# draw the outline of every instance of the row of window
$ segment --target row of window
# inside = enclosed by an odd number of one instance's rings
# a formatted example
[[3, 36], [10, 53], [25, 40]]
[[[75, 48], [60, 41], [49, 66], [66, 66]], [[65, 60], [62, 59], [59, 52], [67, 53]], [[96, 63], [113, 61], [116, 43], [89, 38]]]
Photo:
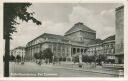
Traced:
[[[53, 49], [52, 49], [52, 45], [47, 46], [50, 48], [51, 48], [51, 50], [53, 50], [55, 52], [61, 52], [61, 49], [63, 53], [68, 52], [69, 52], [69, 47], [66, 46], [58, 47], [54, 45], [53, 44]], [[34, 47], [32, 48], [28, 48], [29, 51], [34, 52], [39, 52], [40, 48], [38, 47], [39, 48]], [[45, 48], [41, 49], [44, 50], [44, 49]], [[58, 46], [60, 46], [59, 44]], [[55, 47], [54, 48], [54, 46], [55, 46]]]
[[114, 48], [115, 46], [115, 44], [104, 44], [103, 47], [106, 48]]
[[92, 51], [88, 51], [85, 53], [90, 54], [95, 54], [93, 53], [100, 54], [114, 54], [115, 53], [115, 49], [113, 47], [113, 49], [101, 50]]
[[37, 39], [27, 44], [29, 45], [26, 46], [30, 46], [38, 44], [46, 41], [59, 42], [65, 43], [70, 42], [68, 40], [64, 40], [53, 38], [41, 38]]
[[31, 46], [36, 44], [41, 43], [47, 40], [46, 38], [41, 38], [37, 39], [33, 41], [31, 41], [30, 44], [29, 42], [27, 46]]
[[18, 51], [20, 52], [14, 51], [16, 52], [11, 52], [13, 53], [17, 54], [15, 53], [20, 54], [20, 53], [24, 54], [26, 52], [22, 52]]
[[109, 49], [115, 48], [115, 44], [108, 44], [101, 46], [97, 46], [91, 47], [87, 50], [91, 51], [96, 50]]

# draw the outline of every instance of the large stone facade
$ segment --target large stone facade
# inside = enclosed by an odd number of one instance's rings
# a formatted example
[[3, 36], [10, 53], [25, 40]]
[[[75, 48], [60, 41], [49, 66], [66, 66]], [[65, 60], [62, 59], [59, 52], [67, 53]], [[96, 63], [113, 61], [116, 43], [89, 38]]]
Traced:
[[[44, 50], [47, 48], [50, 48], [52, 50], [54, 57], [54, 58], [58, 59], [60, 58], [65, 60], [62, 61], [72, 61], [72, 58], [76, 56], [85, 55], [91, 56], [95, 55], [95, 52], [98, 56], [100, 54], [104, 54], [112, 57], [114, 53], [115, 47], [115, 39], [110, 39], [114, 37], [109, 37], [104, 40], [98, 39], [96, 39], [96, 31], [93, 30], [86, 26], [82, 23], [78, 22], [70, 29], [66, 32], [64, 36], [52, 34], [45, 33], [36, 38], [31, 41], [27, 43], [26, 48], [26, 59], [29, 60], [33, 60], [34, 58], [34, 54]], [[114, 59], [114, 58], [115, 57], [111, 58]]]
[[65, 33], [65, 36], [58, 35], [45, 33], [42, 35], [34, 39], [28, 43], [27, 42], [26, 49], [26, 59], [30, 60], [34, 59], [34, 54], [36, 53], [40, 53], [38, 52], [42, 51], [47, 48], [51, 48], [51, 49], [53, 53], [55, 58], [59, 58], [66, 59], [66, 61], [70, 61], [72, 60], [72, 56], [78, 54], [84, 54], [86, 52], [88, 43], [94, 41], [96, 38], [96, 32], [93, 30], [87, 27], [82, 23], [78, 22], [80, 23], [76, 23], [69, 31]]
[[[73, 42], [81, 42], [81, 45], [85, 44], [84, 45], [84, 46], [88, 46], [89, 42], [91, 42], [95, 40], [96, 38], [96, 31], [91, 29], [90, 28], [86, 26], [82, 23], [78, 22], [80, 23], [76, 23], [70, 30], [65, 33], [65, 36]], [[79, 45], [80, 45], [80, 44], [79, 43]]]
[[116, 44], [115, 48], [116, 46], [115, 50], [116, 62], [117, 63], [122, 63], [120, 64], [124, 63], [124, 6], [120, 6], [122, 7], [118, 7], [116, 10], [116, 37], [115, 42], [116, 40], [115, 46]]
[[68, 60], [72, 59], [71, 58], [71, 45], [69, 44], [69, 40], [68, 40], [63, 36], [51, 34], [45, 33], [44, 34], [33, 40], [28, 43], [26, 47], [26, 54], [27, 52], [26, 56], [27, 60], [32, 60], [34, 59], [34, 55], [35, 53], [39, 53], [41, 51], [45, 50], [46, 48], [50, 48], [52, 51], [54, 55], [54, 58], [62, 58]]

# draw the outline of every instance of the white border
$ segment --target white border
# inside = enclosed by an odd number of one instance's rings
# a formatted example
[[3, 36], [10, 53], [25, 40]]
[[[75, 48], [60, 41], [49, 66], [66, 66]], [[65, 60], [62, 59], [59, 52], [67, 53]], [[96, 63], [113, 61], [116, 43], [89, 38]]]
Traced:
[[[3, 5], [2, 6], [3, 2], [25, 2], [40, 3], [123, 3], [124, 5], [124, 12], [125, 10], [124, 15], [124, 44], [125, 42], [124, 47], [124, 78], [103, 78], [95, 77], [97, 78], [93, 77], [55, 77], [57, 78], [53, 77], [47, 77], [49, 78], [45, 77], [14, 77], [16, 78], [12, 77], [8, 77], [8, 78], [3, 77], [3, 67], [0, 67], [0, 80], [25, 80], [29, 81], [36, 80], [42, 80], [47, 81], [45, 80], [52, 81], [61, 81], [70, 80], [74, 81], [91, 80], [95, 81], [99, 80], [104, 81], [121, 81], [128, 80], [128, 58], [127, 60], [128, 54], [127, 55], [128, 47], [128, 37], [127, 39], [128, 31], [128, 27], [127, 29], [128, 25], [127, 23], [128, 21], [128, 1], [126, 0], [85, 0], [87, 1], [83, 0], [21, 0], [23, 1], [19, 0], [4, 0], [0, 2], [0, 13], [2, 13], [2, 15], [0, 16], [0, 26], [1, 26], [0, 29], [0, 35], [3, 35], [3, 18], [2, 19], [1, 16], [2, 18], [3, 16], [3, 7], [2, 9]], [[3, 46], [4, 42], [2, 38], [2, 36], [0, 36], [0, 50], [4, 50]], [[3, 53], [5, 52], [1, 51], [0, 52], [0, 65], [3, 66]]]

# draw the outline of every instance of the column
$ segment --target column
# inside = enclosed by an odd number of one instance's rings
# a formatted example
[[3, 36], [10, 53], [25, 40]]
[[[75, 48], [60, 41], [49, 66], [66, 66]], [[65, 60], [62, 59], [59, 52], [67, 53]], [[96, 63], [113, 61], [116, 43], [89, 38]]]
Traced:
[[62, 51], [62, 45], [60, 45], [60, 50], [61, 58], [63, 58]]
[[38, 46], [39, 45], [35, 46], [35, 52], [33, 53], [39, 53], [38, 50]]
[[80, 47], [80, 54], [82, 54], [82, 49]]
[[43, 51], [41, 49], [42, 44], [40, 44], [39, 47], [39, 51]]
[[36, 51], [36, 47], [34, 45], [33, 50], [33, 56]]
[[73, 52], [73, 48], [72, 47], [70, 48], [71, 52], [69, 52], [72, 57]]
[[30, 47], [30, 62], [32, 59], [32, 47]]
[[80, 53], [79, 58], [79, 63], [82, 63], [82, 55]]
[[72, 58], [73, 50], [71, 46], [69, 46], [69, 52], [68, 53], [70, 54], [69, 57], [72, 62]]
[[56, 52], [57, 56], [56, 54], [57, 57], [58, 55], [57, 60], [59, 63], [59, 57], [58, 50], [58, 42], [56, 48]]
[[53, 54], [53, 44], [51, 44], [52, 47], [51, 48]]
[[84, 54], [86, 52], [85, 48], [84, 50]]
[[78, 53], [78, 48], [76, 48], [76, 53]]
[[37, 52], [39, 53], [40, 52], [39, 49], [39, 44], [37, 47]]
[[65, 51], [64, 55], [65, 54], [66, 61], [67, 63], [67, 59], [68, 57], [69, 59], [68, 54], [69, 50], [67, 45], [67, 48], [65, 45], [64, 49]]
[[77, 48], [77, 53], [80, 53], [80, 48]]

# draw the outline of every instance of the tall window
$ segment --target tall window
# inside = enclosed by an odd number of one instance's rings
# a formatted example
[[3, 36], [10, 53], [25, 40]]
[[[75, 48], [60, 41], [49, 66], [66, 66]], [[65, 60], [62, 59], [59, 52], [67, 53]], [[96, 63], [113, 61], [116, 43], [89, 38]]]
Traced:
[[83, 37], [80, 37], [80, 41], [83, 41]]

